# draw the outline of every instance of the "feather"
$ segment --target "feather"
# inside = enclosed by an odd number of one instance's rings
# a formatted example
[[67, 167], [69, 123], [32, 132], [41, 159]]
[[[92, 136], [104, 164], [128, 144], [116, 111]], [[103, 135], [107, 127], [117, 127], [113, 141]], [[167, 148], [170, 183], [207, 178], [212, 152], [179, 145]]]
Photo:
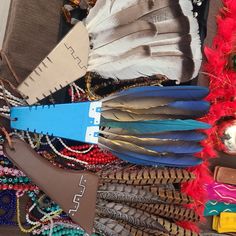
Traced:
[[[128, 96], [121, 96], [114, 99], [103, 102], [103, 110], [107, 110], [107, 108], [112, 108], [117, 109], [115, 108], [123, 109], [121, 108], [128, 109], [149, 109], [149, 108], [161, 106], [166, 105], [170, 102], [174, 100], [175, 100], [175, 98], [165, 97], [158, 97], [150, 96], [150, 94], [147, 96], [143, 96], [140, 94], [142, 96], [137, 97], [137, 96], [132, 97], [132, 95]], [[137, 93], [139, 93], [138, 90]], [[153, 92], [152, 90], [151, 93]]]
[[[98, 58], [96, 60], [97, 64], [88, 64], [88, 70], [92, 72], [96, 72], [105, 78], [117, 78], [121, 80], [128, 79], [137, 78], [143, 76], [151, 76], [159, 73], [167, 76], [169, 79], [184, 82], [188, 81], [193, 75], [194, 66], [193, 62], [191, 58], [187, 57], [178, 49], [170, 51], [165, 53], [157, 52], [154, 46], [139, 46], [125, 53], [121, 56], [113, 56], [108, 58], [106, 63], [102, 63], [106, 58], [102, 55], [99, 57], [103, 57], [103, 61]], [[183, 67], [185, 68], [183, 71]]]
[[104, 132], [100, 132], [106, 135], [106, 139], [113, 140], [118, 140], [134, 144], [139, 146], [143, 146], [144, 148], [153, 150], [156, 152], [161, 153], [165, 152], [174, 153], [183, 153], [181, 154], [188, 153], [196, 153], [201, 151], [202, 149], [201, 145], [199, 143], [193, 142], [183, 141], [163, 140], [153, 138], [140, 138], [133, 136], [112, 134]]
[[131, 132], [139, 134], [140, 133], [154, 133], [168, 131], [183, 131], [190, 130], [203, 129], [207, 129], [211, 126], [207, 124], [199, 121], [191, 120], [158, 120], [150, 121], [130, 122], [117, 122], [110, 120], [103, 119], [101, 122], [101, 126], [109, 127], [114, 128], [120, 128], [125, 129]]
[[177, 225], [177, 224], [170, 222], [170, 221], [160, 217], [157, 217], [157, 222], [164, 226], [167, 231], [169, 231], [169, 234], [172, 235], [190, 236], [198, 236], [198, 234], [189, 230], [185, 229], [180, 226]]
[[151, 135], [153, 134], [143, 134], [138, 137], [140, 137], [147, 136], [145, 137], [156, 138], [162, 139], [175, 140], [192, 141], [201, 141], [205, 139], [206, 137], [207, 136], [203, 133], [195, 131], [175, 131], [171, 132], [165, 132], [157, 134]]
[[150, 192], [140, 189], [136, 188], [135, 186], [120, 184], [105, 184], [101, 186], [100, 186], [97, 192], [97, 198], [100, 199], [117, 202], [126, 202], [147, 203], [164, 203], [164, 202], [160, 200], [158, 196], [156, 196]]
[[200, 102], [177, 102], [168, 104], [165, 106], [149, 108], [150, 109], [142, 109], [143, 104], [140, 104], [140, 109], [134, 109], [126, 108], [118, 109], [120, 108], [112, 109], [103, 109], [102, 114], [103, 117], [107, 119], [113, 120], [124, 121], [135, 121], [148, 120], [183, 119], [187, 119], [195, 117], [201, 117], [205, 115], [208, 111], [209, 105], [207, 102], [202, 102], [198, 101]]
[[164, 139], [153, 137], [150, 134], [150, 137], [146, 137], [145, 135], [141, 136], [128, 135], [116, 134], [106, 131], [100, 131], [100, 133], [106, 136], [106, 138], [113, 140], [120, 140], [133, 143], [137, 145], [156, 146], [170, 145], [171, 146], [185, 146], [185, 148], [191, 147], [192, 146], [198, 148], [200, 148], [200, 146], [197, 142], [193, 142], [193, 140], [189, 141], [188, 140], [184, 141], [176, 139], [177, 138], [168, 139]]
[[135, 164], [140, 165], [153, 166], [157, 166], [180, 167], [189, 167], [198, 165], [203, 161], [199, 158], [195, 157], [191, 154], [185, 154], [165, 153], [167, 152], [162, 153], [156, 152], [150, 149], [144, 148], [131, 143], [126, 142], [117, 140], [110, 140], [100, 137], [99, 140], [99, 146], [106, 149], [110, 150], [113, 154], [124, 161]]
[[149, 228], [167, 232], [166, 231], [165, 228], [154, 219], [156, 218], [146, 212], [132, 208], [128, 206], [117, 203], [101, 201], [97, 204], [97, 209], [98, 213], [104, 217], [108, 217], [116, 220], [125, 222], [137, 227]]
[[195, 176], [190, 172], [184, 169], [170, 168], [147, 168], [143, 167], [140, 169], [134, 168], [136, 169], [123, 168], [119, 170], [112, 170], [102, 171], [99, 173], [101, 177], [102, 182], [118, 183], [122, 183], [128, 185], [141, 186], [145, 185], [146, 186], [150, 185], [153, 186], [162, 184], [167, 185], [167, 184], [182, 183], [194, 180]]
[[183, 206], [164, 204], [141, 204], [133, 203], [129, 204], [128, 202], [128, 205], [134, 208], [136, 208], [149, 213], [150, 214], [163, 217], [176, 221], [187, 221], [198, 222], [200, 218], [193, 209], [182, 207]]
[[130, 235], [135, 236], [148, 236], [152, 235], [153, 236], [153, 235], [158, 236], [171, 236], [169, 235], [171, 234], [162, 232], [159, 230], [157, 230], [145, 228], [140, 227], [138, 228], [126, 223], [127, 222], [124, 222], [120, 221], [120, 223], [124, 228], [130, 232]]
[[[151, 1], [146, 1], [140, 0], [138, 1], [133, 1], [133, 4], [129, 6], [126, 1], [125, 3], [121, 3], [118, 1], [113, 1], [115, 2], [110, 4], [111, 8], [110, 13], [108, 16], [103, 16], [103, 20], [99, 22], [100, 24], [97, 23], [93, 28], [93, 32], [96, 31], [103, 31], [109, 29], [114, 28], [121, 25], [125, 25], [135, 21], [147, 15], [151, 12], [155, 11], [160, 10], [169, 6], [169, 7], [174, 5], [175, 7], [179, 5], [177, 1], [174, 3], [169, 0], [156, 1], [152, 1], [152, 5], [150, 3]], [[89, 27], [89, 21], [87, 18], [87, 23]], [[93, 13], [93, 10], [91, 10], [91, 13]]]
[[164, 74], [172, 80], [182, 81], [186, 81], [196, 76], [199, 70], [201, 63], [200, 41], [199, 39], [197, 22], [192, 13], [192, 6], [190, 2], [182, 0], [177, 1], [163, 0], [146, 0], [112, 1], [97, 0], [97, 4], [100, 8], [96, 7], [91, 10], [86, 21], [86, 25], [90, 35], [93, 48], [90, 53], [88, 69], [91, 71], [97, 72], [105, 78], [133, 79], [143, 75], [150, 76], [158, 73]]
[[[204, 101], [192, 101], [188, 97], [189, 101], [176, 101], [177, 99], [169, 96], [170, 97], [161, 97], [149, 96], [154, 91], [150, 91], [147, 97], [143, 96], [139, 92], [139, 97], [134, 96], [130, 95], [117, 97], [113, 99], [103, 102], [103, 110], [102, 114], [104, 118], [108, 119], [129, 121], [136, 120], [142, 120], [142, 116], [144, 116], [143, 121], [148, 119], [152, 120], [157, 119], [164, 119], [165, 115], [170, 115], [174, 117], [178, 116], [195, 117], [199, 117], [204, 115], [208, 112], [209, 108], [209, 103]], [[164, 96], [168, 95], [163, 94]]]
[[209, 103], [204, 101], [179, 101], [171, 102], [173, 101], [168, 102], [169, 99], [161, 98], [163, 99], [155, 98], [156, 100], [155, 102], [154, 98], [148, 97], [150, 98], [135, 98], [137, 99], [127, 98], [126, 101], [118, 101], [118, 104], [104, 104], [103, 109], [103, 111], [108, 111], [112, 109], [119, 109], [123, 111], [127, 111], [131, 113], [138, 114], [164, 114], [189, 115], [194, 114], [191, 116], [195, 116], [197, 112], [200, 114], [205, 114], [209, 109]]
[[187, 154], [187, 153], [191, 154], [200, 152], [203, 149], [200, 144], [196, 143], [192, 143], [190, 144], [187, 142], [179, 142], [177, 145], [173, 143], [174, 144], [168, 144], [168, 143], [164, 145], [152, 146], [144, 146], [144, 147], [154, 151], [162, 153], [165, 152], [172, 153], [183, 154]]
[[146, 133], [138, 134], [127, 132], [127, 130], [116, 128], [108, 128], [100, 132], [103, 134], [112, 135], [122, 135], [126, 136], [126, 135], [130, 136], [134, 136], [138, 138], [148, 138], [157, 140], [161, 139], [166, 140], [172, 140], [195, 141], [200, 141], [205, 139], [206, 137], [206, 135], [204, 133], [196, 131], [174, 131], [170, 132], [150, 133]]
[[[150, 86], [145, 86], [141, 87], [129, 88], [128, 90], [124, 90], [116, 94], [110, 96], [102, 100], [106, 107], [106, 101], [110, 101], [109, 104], [113, 103], [114, 102], [119, 104], [119, 100], [126, 99], [122, 104], [126, 104], [130, 99], [136, 99], [142, 97], [155, 99], [159, 97], [161, 102], [163, 97], [166, 99], [167, 98], [179, 100], [200, 100], [207, 96], [210, 90], [206, 87], [198, 86], [170, 86], [166, 87]], [[117, 99], [119, 99], [118, 102], [117, 103]], [[158, 104], [159, 100], [158, 99], [157, 104]], [[151, 98], [150, 96], [151, 93]]]
[[103, 18], [104, 20], [104, 16], [108, 15], [110, 11], [110, 1], [104, 0], [98, 0], [95, 5], [89, 13], [86, 19], [86, 23], [88, 31], [93, 25], [94, 25], [98, 24]]
[[167, 232], [171, 235], [191, 235], [195, 236], [198, 235], [194, 233], [189, 230], [187, 230], [163, 218], [154, 216], [140, 210], [136, 210], [127, 206], [124, 206], [120, 204], [115, 203], [111, 203], [101, 202], [98, 204], [104, 206], [98, 206], [98, 208], [99, 214], [111, 217], [112, 218], [117, 220], [121, 220], [127, 222], [132, 225], [139, 227], [144, 227], [144, 228], [160, 230], [160, 231], [165, 233]]
[[157, 222], [164, 226], [165, 229], [172, 235], [190, 236], [198, 236], [198, 234], [189, 230], [183, 228], [174, 223], [171, 222], [163, 218], [159, 217], [157, 217]]
[[121, 223], [120, 223], [124, 228], [130, 232], [132, 236], [148, 236], [152, 235], [153, 236], [153, 235], [158, 236], [170, 236], [169, 233], [165, 233], [158, 230], [149, 229], [145, 228], [137, 228], [131, 225], [121, 221]]
[[162, 154], [155, 151], [153, 151], [149, 149], [134, 144], [119, 140], [111, 140], [103, 137], [99, 137], [99, 145], [101, 145], [105, 147], [107, 147], [107, 149], [117, 151], [119, 152], [122, 148], [122, 150], [126, 150], [130, 152], [141, 153], [147, 155], [157, 156], [161, 156]]
[[[163, 107], [164, 108], [156, 109], [155, 108], [155, 112], [158, 110], [164, 110], [167, 114], [139, 114], [131, 113], [127, 111], [124, 111], [116, 109], [107, 110], [102, 112], [102, 117], [109, 120], [125, 122], [142, 121], [155, 120], [182, 119], [187, 119], [191, 116], [192, 117], [194, 117], [194, 113], [193, 115], [189, 112], [188, 111], [189, 115], [181, 115], [177, 114], [177, 115], [171, 113], [171, 112], [175, 113], [173, 111], [169, 111], [170, 109]], [[200, 112], [199, 111], [195, 117], [197, 117], [202, 116]], [[142, 110], [136, 110], [133, 112], [142, 112]], [[183, 113], [187, 113], [185, 110]], [[170, 113], [171, 114], [168, 114], [168, 110]], [[146, 112], [145, 109], [144, 112]]]
[[175, 189], [167, 189], [162, 187], [144, 186], [137, 186], [137, 188], [140, 188], [150, 192], [154, 194], [159, 196], [161, 200], [162, 200], [166, 203], [171, 204], [188, 204], [193, 203], [193, 199], [187, 195]]
[[168, 106], [178, 109], [188, 110], [193, 111], [191, 112], [198, 111], [200, 114], [201, 112], [205, 113], [209, 110], [210, 106], [209, 102], [203, 101], [174, 101], [176, 102], [169, 103]]
[[[123, 57], [125, 53], [130, 51], [130, 48], [135, 48], [141, 45], [149, 46], [156, 50], [154, 52], [166, 52], [166, 46], [169, 45], [169, 51], [178, 49], [184, 53], [191, 58], [191, 51], [189, 50], [183, 51], [189, 47], [184, 48], [184, 45], [190, 44], [191, 40], [191, 36], [184, 31], [189, 27], [187, 26], [182, 28], [181, 36], [180, 33], [169, 33], [172, 31], [174, 32], [174, 30], [169, 27], [167, 32], [165, 25], [162, 25], [163, 23], [156, 24], [145, 21], [140, 20], [125, 26], [116, 28], [111, 35], [109, 31], [97, 36], [93, 41], [93, 50], [89, 56], [91, 65], [95, 66], [95, 64], [100, 62], [95, 59], [101, 59], [100, 63], [108, 63], [109, 56], [115, 55], [119, 55]], [[173, 22], [167, 22], [173, 26], [171, 27], [176, 27], [180, 29], [180, 25], [176, 25], [175, 19]], [[121, 48], [118, 46], [122, 44], [125, 45]], [[102, 57], [106, 53], [107, 58]], [[163, 35], [165, 35], [169, 38], [164, 38]], [[155, 35], [155, 41], [152, 40]]]
[[110, 236], [130, 236], [130, 233], [121, 225], [116, 221], [108, 218], [104, 218], [96, 217], [94, 223], [95, 230], [103, 235]]
[[184, 168], [196, 166], [202, 163], [201, 159], [188, 154], [189, 155], [182, 155], [178, 157], [174, 156], [167, 156], [155, 158], [146, 155], [140, 154], [129, 153], [129, 152], [120, 153], [113, 151], [112, 150], [113, 155], [117, 156], [118, 158], [122, 160], [133, 164], [149, 166], [160, 166], [175, 167]]

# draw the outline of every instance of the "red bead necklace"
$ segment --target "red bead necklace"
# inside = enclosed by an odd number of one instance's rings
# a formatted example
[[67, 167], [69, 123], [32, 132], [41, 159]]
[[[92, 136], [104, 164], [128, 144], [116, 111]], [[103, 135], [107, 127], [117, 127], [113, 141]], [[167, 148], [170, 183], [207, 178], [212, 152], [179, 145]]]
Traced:
[[[109, 163], [117, 160], [117, 158], [112, 154], [111, 153], [102, 151], [97, 145], [94, 145], [94, 146], [89, 152], [85, 153], [79, 153], [73, 152], [65, 148], [60, 152], [61, 154], [81, 160], [86, 162], [90, 165], [108, 164]], [[89, 144], [85, 144], [83, 145], [70, 147], [70, 149], [74, 150], [75, 151], [80, 151], [87, 150], [90, 146]]]

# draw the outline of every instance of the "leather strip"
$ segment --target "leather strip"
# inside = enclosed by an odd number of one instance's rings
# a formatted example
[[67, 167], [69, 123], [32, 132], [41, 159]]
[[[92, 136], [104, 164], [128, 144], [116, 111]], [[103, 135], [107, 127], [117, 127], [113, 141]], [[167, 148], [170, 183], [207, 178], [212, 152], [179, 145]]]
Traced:
[[74, 222], [81, 226], [87, 233], [91, 234], [93, 231], [93, 225], [95, 214], [96, 196], [98, 185], [98, 176], [85, 171], [80, 171], [64, 170], [53, 166], [39, 155], [25, 142], [19, 139], [13, 138], [12, 141], [14, 150], [10, 148], [7, 142], [4, 143], [4, 151], [8, 158], [20, 169], [43, 191], [54, 201], [61, 206], [64, 212], [68, 214]]

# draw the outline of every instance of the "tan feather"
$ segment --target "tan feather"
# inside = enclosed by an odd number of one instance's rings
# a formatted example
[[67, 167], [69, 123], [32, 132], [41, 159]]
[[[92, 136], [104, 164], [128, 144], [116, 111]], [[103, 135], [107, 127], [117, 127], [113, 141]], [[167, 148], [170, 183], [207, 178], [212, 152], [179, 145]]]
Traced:
[[121, 225], [116, 221], [111, 219], [107, 218], [96, 217], [94, 223], [94, 225], [96, 232], [103, 234], [101, 235], [112, 236], [131, 236], [128, 230], [127, 230]]
[[133, 226], [121, 221], [120, 223], [126, 230], [130, 232], [132, 236], [170, 236], [170, 234], [169, 233], [165, 233], [158, 230], [156, 230], [145, 228], [137, 228]]
[[158, 168], [152, 168], [132, 169], [130, 170], [126, 168], [126, 169], [117, 170], [117, 171], [112, 170], [102, 171], [99, 173], [101, 177], [101, 181], [103, 182], [114, 183], [123, 183], [123, 184], [139, 186], [146, 185], [154, 185], [174, 183], [181, 183], [190, 181], [194, 179], [195, 177], [193, 174], [184, 169], [170, 168], [169, 169], [163, 168], [164, 169]]
[[154, 215], [163, 217], [176, 221], [184, 221], [199, 222], [200, 218], [199, 217], [193, 209], [187, 208], [181, 206], [169, 204], [148, 204], [126, 203], [130, 206], [136, 208]]

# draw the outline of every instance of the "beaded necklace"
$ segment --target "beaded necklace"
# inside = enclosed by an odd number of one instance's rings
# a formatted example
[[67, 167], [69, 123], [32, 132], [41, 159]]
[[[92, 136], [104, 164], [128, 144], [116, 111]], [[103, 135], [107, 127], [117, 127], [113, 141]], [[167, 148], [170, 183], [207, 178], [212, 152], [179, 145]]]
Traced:
[[[68, 148], [63, 149], [60, 153], [63, 155], [73, 157], [76, 159], [78, 159], [86, 162], [91, 165], [104, 164], [110, 163], [111, 162], [117, 160], [117, 158], [110, 153], [106, 152], [104, 152], [96, 145], [91, 146], [91, 147], [87, 144], [83, 145], [77, 146], [72, 146], [68, 151]], [[90, 148], [90, 152], [83, 153], [82, 149], [83, 150], [85, 150], [87, 149]]]
[[0, 166], [0, 176], [12, 176], [21, 177], [25, 176], [23, 172], [19, 170], [13, 168], [5, 167], [1, 165]]

